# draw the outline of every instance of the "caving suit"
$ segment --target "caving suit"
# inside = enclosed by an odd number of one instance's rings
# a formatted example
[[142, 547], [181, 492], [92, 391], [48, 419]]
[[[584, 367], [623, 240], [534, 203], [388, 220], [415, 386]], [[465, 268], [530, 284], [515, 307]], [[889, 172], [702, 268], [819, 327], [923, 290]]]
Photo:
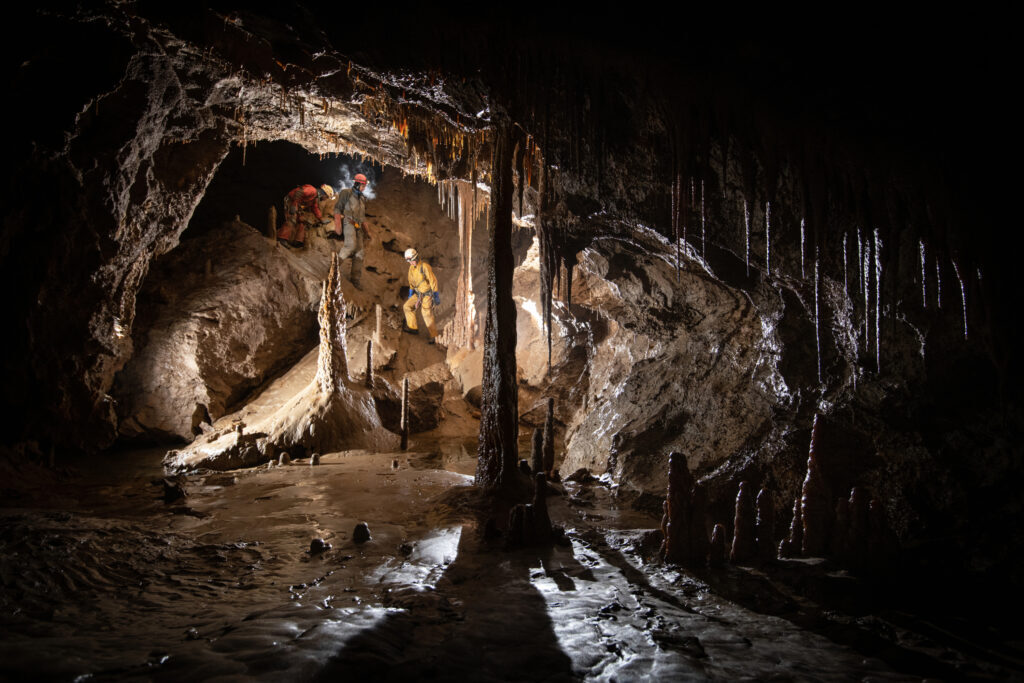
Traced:
[[405, 315], [407, 327], [412, 330], [417, 330], [416, 309], [418, 305], [422, 312], [423, 320], [427, 327], [430, 337], [434, 338], [437, 333], [432, 309], [434, 304], [433, 293], [438, 291], [438, 284], [435, 276], [429, 264], [419, 260], [415, 265], [410, 264], [408, 276], [410, 295], [403, 307]]
[[339, 193], [334, 210], [334, 233], [343, 235], [344, 243], [339, 253], [339, 262], [344, 262], [347, 258], [352, 258], [350, 281], [358, 287], [361, 274], [363, 269], [364, 249], [365, 212], [366, 200], [364, 194], [353, 188], [346, 188]]
[[318, 198], [318, 190], [314, 186], [306, 184], [295, 188], [284, 197], [284, 221], [278, 233], [278, 239], [285, 240], [295, 243], [304, 244], [307, 227], [319, 223], [322, 219]]

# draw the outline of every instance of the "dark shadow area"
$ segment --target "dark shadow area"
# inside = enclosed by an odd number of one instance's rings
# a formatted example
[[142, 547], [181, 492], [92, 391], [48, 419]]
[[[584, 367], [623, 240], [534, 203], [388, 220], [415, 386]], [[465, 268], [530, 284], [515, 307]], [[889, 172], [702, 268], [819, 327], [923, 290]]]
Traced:
[[[560, 648], [544, 598], [530, 582], [530, 572], [538, 563], [538, 554], [546, 551], [499, 552], [483, 546], [470, 527], [464, 527], [456, 560], [448, 566], [434, 589], [408, 588], [385, 595], [382, 606], [394, 610], [379, 623], [350, 640], [325, 667], [316, 681], [391, 681], [440, 680], [485, 681], [509, 680], [513, 671], [516, 680], [576, 681], [569, 658]], [[573, 582], [556, 579], [564, 590], [574, 590]]]

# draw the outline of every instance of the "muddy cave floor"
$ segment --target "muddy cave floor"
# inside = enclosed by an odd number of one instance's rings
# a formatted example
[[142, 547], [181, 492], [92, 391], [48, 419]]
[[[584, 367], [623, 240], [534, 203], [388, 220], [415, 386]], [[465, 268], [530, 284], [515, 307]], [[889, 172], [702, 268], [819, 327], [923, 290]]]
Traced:
[[[500, 539], [486, 538], [471, 475], [475, 467], [475, 437], [420, 436], [405, 453], [344, 452], [327, 454], [316, 468], [303, 459], [291, 464], [185, 476], [186, 499], [163, 502], [161, 449], [108, 456], [102, 467], [7, 465], [0, 517], [0, 679], [5, 680], [621, 680], [887, 680], [956, 679], [1003, 680], [1022, 676], [1021, 644], [977, 625], [967, 627], [877, 606], [869, 586], [817, 560], [787, 561], [768, 568], [733, 567], [697, 574], [657, 564], [658, 520], [616, 505], [609, 487], [599, 482], [563, 484], [548, 499], [552, 518], [565, 532], [565, 542], [550, 549], [506, 550]], [[358, 522], [367, 522], [372, 538], [357, 545], [351, 533]], [[322, 538], [332, 546], [321, 554], [309, 552], [312, 538]]]

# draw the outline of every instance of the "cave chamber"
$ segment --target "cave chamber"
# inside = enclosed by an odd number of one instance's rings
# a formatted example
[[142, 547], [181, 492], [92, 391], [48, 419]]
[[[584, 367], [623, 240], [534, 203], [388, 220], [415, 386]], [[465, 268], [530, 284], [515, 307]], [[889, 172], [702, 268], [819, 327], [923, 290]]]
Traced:
[[[644, 17], [553, 9], [521, 26], [484, 7], [439, 18], [427, 8], [397, 10], [390, 23], [367, 11], [330, 23], [298, 3], [266, 10], [114, 2], [18, 10], [28, 43], [9, 41], [8, 84], [19, 106], [6, 176], [2, 256], [7, 318], [0, 520], [0, 673], [15, 680], [271, 678], [275, 680], [408, 679], [530, 680], [1011, 678], [1021, 675], [1020, 629], [1003, 605], [1021, 592], [1020, 393], [1008, 317], [1016, 287], [1004, 230], [1007, 175], [996, 160], [1013, 135], [999, 113], [1000, 36], [973, 51], [943, 52], [937, 39], [853, 23], [839, 34], [659, 26]], [[348, 260], [329, 220], [311, 222], [302, 244], [279, 240], [287, 192], [302, 184], [348, 192], [357, 173], [367, 175], [364, 259]], [[438, 278], [437, 338], [404, 331], [410, 248]], [[961, 88], [955, 101], [939, 100], [949, 81]]]

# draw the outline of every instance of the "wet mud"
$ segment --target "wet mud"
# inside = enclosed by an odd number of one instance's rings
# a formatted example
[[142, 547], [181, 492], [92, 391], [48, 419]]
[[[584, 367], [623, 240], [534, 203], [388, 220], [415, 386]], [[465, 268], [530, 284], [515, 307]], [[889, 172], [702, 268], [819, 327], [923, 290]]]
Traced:
[[[899, 623], [897, 616], [826, 613], [779, 573], [793, 572], [845, 590], [853, 603], [860, 597], [854, 579], [830, 577], [807, 562], [759, 570], [733, 567], [702, 576], [655, 563], [660, 540], [656, 519], [636, 510], [618, 508], [607, 484], [566, 482], [548, 499], [552, 519], [566, 531], [563, 543], [551, 547], [505, 551], [501, 539], [485, 535], [479, 492], [470, 485], [476, 455], [469, 437], [438, 437], [414, 442], [415, 453], [325, 453], [317, 467], [305, 460], [241, 470], [183, 475], [172, 481], [186, 496], [166, 504], [160, 452], [136, 452], [109, 459], [103, 471], [49, 470], [23, 465], [4, 473], [19, 480], [0, 507], [0, 680], [104, 681], [261, 680], [275, 681], [398, 680], [835, 680], [1003, 679], [1019, 673], [1012, 655], [977, 657]], [[369, 541], [353, 537], [360, 522], [368, 525]]]

